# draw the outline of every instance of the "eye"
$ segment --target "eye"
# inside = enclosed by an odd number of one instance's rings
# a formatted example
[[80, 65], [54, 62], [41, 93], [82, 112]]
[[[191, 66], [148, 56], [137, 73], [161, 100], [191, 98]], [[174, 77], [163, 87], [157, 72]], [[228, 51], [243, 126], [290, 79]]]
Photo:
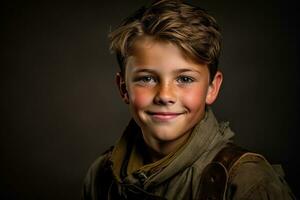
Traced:
[[141, 81], [145, 82], [149, 82], [154, 81], [153, 77], [149, 76], [143, 76], [145, 77], [141, 77], [140, 80]]
[[155, 84], [157, 81], [155, 77], [151, 76], [147, 76], [149, 75], [145, 76], [142, 76], [135, 78], [135, 82], [136, 82], [143, 85], [150, 84]]
[[177, 82], [181, 84], [188, 84], [193, 82], [196, 80], [192, 77], [188, 76], [180, 76], [177, 78]]

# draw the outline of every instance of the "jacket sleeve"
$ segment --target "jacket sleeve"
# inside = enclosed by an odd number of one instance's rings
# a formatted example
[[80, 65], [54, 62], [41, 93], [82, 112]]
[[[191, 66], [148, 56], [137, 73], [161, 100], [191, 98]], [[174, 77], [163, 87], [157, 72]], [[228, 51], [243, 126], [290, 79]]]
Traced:
[[229, 182], [227, 190], [227, 199], [238, 200], [289, 200], [296, 199], [292, 193], [289, 187], [285, 181], [283, 175], [276, 172], [273, 168], [263, 157], [256, 156], [250, 155], [252, 156], [245, 156], [239, 161], [238, 165], [234, 167], [230, 173]]

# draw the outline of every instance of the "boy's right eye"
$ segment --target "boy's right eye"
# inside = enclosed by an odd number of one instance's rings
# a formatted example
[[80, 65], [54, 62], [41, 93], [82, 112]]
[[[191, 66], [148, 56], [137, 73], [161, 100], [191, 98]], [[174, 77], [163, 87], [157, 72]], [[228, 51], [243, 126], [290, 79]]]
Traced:
[[138, 83], [143, 85], [150, 84], [154, 84], [158, 81], [154, 78], [156, 77], [150, 76], [141, 76], [134, 79], [134, 81]]

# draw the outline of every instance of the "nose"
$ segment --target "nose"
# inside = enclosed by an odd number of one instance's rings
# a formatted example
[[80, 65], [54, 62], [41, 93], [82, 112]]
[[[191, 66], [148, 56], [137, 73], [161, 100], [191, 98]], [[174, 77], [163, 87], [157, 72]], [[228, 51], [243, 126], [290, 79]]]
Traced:
[[155, 97], [154, 98], [154, 103], [158, 105], [170, 105], [175, 104], [177, 99], [176, 97], [176, 93], [175, 88], [171, 85], [173, 84], [164, 83], [162, 83], [158, 86]]

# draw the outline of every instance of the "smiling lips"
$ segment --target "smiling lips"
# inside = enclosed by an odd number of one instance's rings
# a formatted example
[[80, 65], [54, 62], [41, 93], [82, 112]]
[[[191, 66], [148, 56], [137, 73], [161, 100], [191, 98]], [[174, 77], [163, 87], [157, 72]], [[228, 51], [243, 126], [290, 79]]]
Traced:
[[182, 113], [174, 112], [152, 112], [148, 111], [147, 114], [151, 116], [155, 121], [168, 121], [174, 119], [180, 115], [184, 113], [180, 112]]

